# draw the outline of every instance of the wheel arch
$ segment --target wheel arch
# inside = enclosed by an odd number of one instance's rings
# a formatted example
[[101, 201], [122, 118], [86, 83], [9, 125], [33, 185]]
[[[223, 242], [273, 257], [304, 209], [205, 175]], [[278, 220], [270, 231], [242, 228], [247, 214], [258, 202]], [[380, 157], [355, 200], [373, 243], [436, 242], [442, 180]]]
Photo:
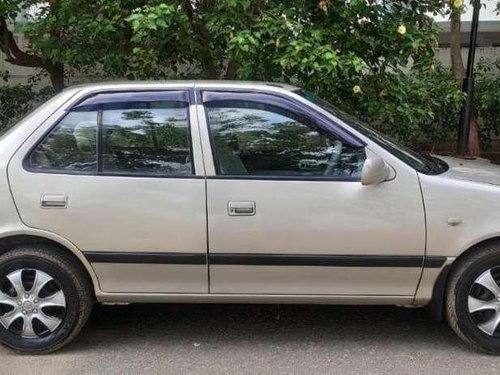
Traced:
[[474, 244], [469, 247], [453, 260], [453, 262], [443, 267], [434, 284], [431, 301], [429, 303], [426, 308], [433, 319], [437, 321], [442, 321], [444, 317], [444, 299], [450, 273], [456, 266], [457, 262], [472, 253], [485, 246], [493, 244], [500, 245], [500, 236], [494, 236], [489, 238], [483, 239]]
[[57, 248], [71, 257], [76, 263], [80, 265], [91, 280], [94, 296], [100, 289], [97, 277], [92, 267], [81, 251], [70, 242], [49, 232], [39, 231], [18, 231], [0, 235], [0, 255], [17, 247], [29, 245], [45, 245]]

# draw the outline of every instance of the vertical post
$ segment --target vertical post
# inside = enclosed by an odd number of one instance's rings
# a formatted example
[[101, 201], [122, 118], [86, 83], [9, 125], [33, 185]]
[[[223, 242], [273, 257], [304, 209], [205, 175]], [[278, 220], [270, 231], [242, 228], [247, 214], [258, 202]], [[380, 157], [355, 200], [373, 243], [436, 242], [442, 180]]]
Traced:
[[467, 155], [469, 151], [468, 143], [469, 143], [470, 122], [472, 113], [472, 107], [474, 84], [474, 70], [478, 28], [479, 22], [479, 17], [481, 4], [480, 0], [473, 0], [473, 17], [471, 27], [469, 48], [467, 66], [466, 76], [463, 83], [463, 92], [466, 93], [466, 99], [463, 104], [460, 117], [458, 137], [458, 153], [461, 155]]

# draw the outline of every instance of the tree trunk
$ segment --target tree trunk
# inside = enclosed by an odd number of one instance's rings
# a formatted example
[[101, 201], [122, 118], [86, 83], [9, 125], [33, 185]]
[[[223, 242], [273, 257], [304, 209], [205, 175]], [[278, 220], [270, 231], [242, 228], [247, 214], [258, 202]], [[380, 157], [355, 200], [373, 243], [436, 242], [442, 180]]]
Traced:
[[11, 64], [19, 66], [44, 69], [49, 73], [52, 84], [56, 92], [60, 92], [64, 87], [64, 67], [62, 63], [54, 62], [22, 50], [18, 45], [13, 33], [9, 30], [6, 19], [0, 19], [0, 48], [5, 55], [5, 61]]
[[461, 52], [461, 15], [460, 10], [456, 10], [456, 8], [453, 8], [450, 18], [451, 23], [450, 42], [450, 49], [452, 70], [454, 77], [461, 88], [465, 77], [465, 69], [463, 60]]
[[238, 66], [235, 62], [231, 61], [229, 61], [227, 65], [225, 77], [225, 79], [233, 80], [237, 78]]
[[200, 55], [201, 73], [202, 78], [209, 79], [219, 79], [221, 74], [218, 69], [216, 61], [212, 53], [210, 44], [211, 40], [211, 36], [208, 30], [204, 24], [197, 19], [196, 10], [191, 0], [186, 0], [181, 6], [186, 13], [194, 35], [197, 42]]
[[474, 157], [480, 157], [481, 153], [480, 144], [480, 132], [478, 120], [474, 114], [472, 114], [469, 133], [469, 140], [468, 144], [469, 152], [469, 156]]
[[56, 93], [57, 93], [63, 90], [65, 86], [64, 81], [64, 65], [61, 63], [54, 63], [46, 70], [48, 70], [50, 77], [52, 85]]
[[[453, 75], [460, 87], [463, 87], [463, 83], [465, 78], [466, 72], [461, 52], [461, 10], [453, 7], [450, 17], [451, 28], [450, 39], [450, 46], [451, 62]], [[476, 157], [480, 156], [481, 151], [480, 150], [479, 124], [474, 114], [472, 114], [470, 125], [468, 147], [468, 152], [467, 156]]]
[[202, 66], [201, 77], [204, 79], [208, 79], [215, 80], [220, 78], [220, 74], [212, 60], [212, 57], [207, 55], [207, 56], [202, 58], [201, 65]]

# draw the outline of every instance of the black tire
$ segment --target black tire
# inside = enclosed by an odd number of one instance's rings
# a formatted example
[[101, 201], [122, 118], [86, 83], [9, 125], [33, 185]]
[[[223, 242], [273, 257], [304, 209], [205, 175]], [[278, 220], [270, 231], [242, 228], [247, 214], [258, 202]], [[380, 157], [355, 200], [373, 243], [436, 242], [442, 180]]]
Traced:
[[[445, 312], [448, 323], [458, 336], [466, 343], [470, 345], [477, 350], [492, 355], [500, 355], [500, 327], [491, 335], [484, 332], [477, 326], [483, 322], [478, 320], [476, 317], [477, 312], [473, 314], [469, 313], [468, 300], [470, 292], [474, 293], [473, 288], [478, 288], [476, 281], [483, 273], [491, 269], [495, 269], [500, 270], [500, 243], [493, 243], [473, 250], [462, 258], [458, 259], [451, 270], [447, 285], [445, 300]], [[494, 279], [499, 284], [500, 279], [495, 276]], [[493, 301], [496, 299], [490, 297], [484, 299]], [[488, 316], [485, 317], [484, 320], [488, 321]], [[500, 302], [497, 307], [500, 309]], [[478, 289], [483, 289], [480, 285]], [[484, 289], [479, 291], [484, 293]], [[484, 312], [479, 312], [479, 314], [484, 314]], [[493, 313], [494, 309], [489, 311]]]
[[[24, 268], [24, 272], [41, 271], [52, 277], [55, 284], [64, 294], [65, 302], [59, 325], [52, 331], [45, 330], [43, 335], [32, 338], [22, 337], [19, 332], [14, 332], [12, 328], [15, 324], [11, 323], [8, 330], [0, 321], [0, 341], [10, 348], [23, 353], [36, 354], [43, 354], [55, 351], [70, 342], [79, 332], [86, 322], [91, 312], [93, 304], [93, 296], [91, 282], [88, 275], [82, 266], [69, 255], [65, 253], [60, 249], [46, 246], [38, 246], [34, 245], [16, 248], [0, 256], [0, 283], [8, 277], [6, 276]], [[13, 285], [10, 281], [6, 281], [7, 286]], [[25, 320], [21, 320], [21, 326]]]

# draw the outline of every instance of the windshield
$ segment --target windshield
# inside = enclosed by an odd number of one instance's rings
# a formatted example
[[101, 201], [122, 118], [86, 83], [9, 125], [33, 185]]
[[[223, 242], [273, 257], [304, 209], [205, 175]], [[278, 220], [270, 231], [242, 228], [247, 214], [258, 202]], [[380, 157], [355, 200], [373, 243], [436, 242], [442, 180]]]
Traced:
[[325, 100], [320, 98], [314, 94], [300, 89], [296, 93], [335, 116], [356, 130], [390, 152], [392, 154], [413, 168], [422, 173], [429, 174], [439, 174], [445, 172], [448, 168], [447, 164], [443, 161], [434, 157], [419, 153], [405, 146], [399, 144], [382, 134], [372, 128], [358, 119], [337, 108]]

